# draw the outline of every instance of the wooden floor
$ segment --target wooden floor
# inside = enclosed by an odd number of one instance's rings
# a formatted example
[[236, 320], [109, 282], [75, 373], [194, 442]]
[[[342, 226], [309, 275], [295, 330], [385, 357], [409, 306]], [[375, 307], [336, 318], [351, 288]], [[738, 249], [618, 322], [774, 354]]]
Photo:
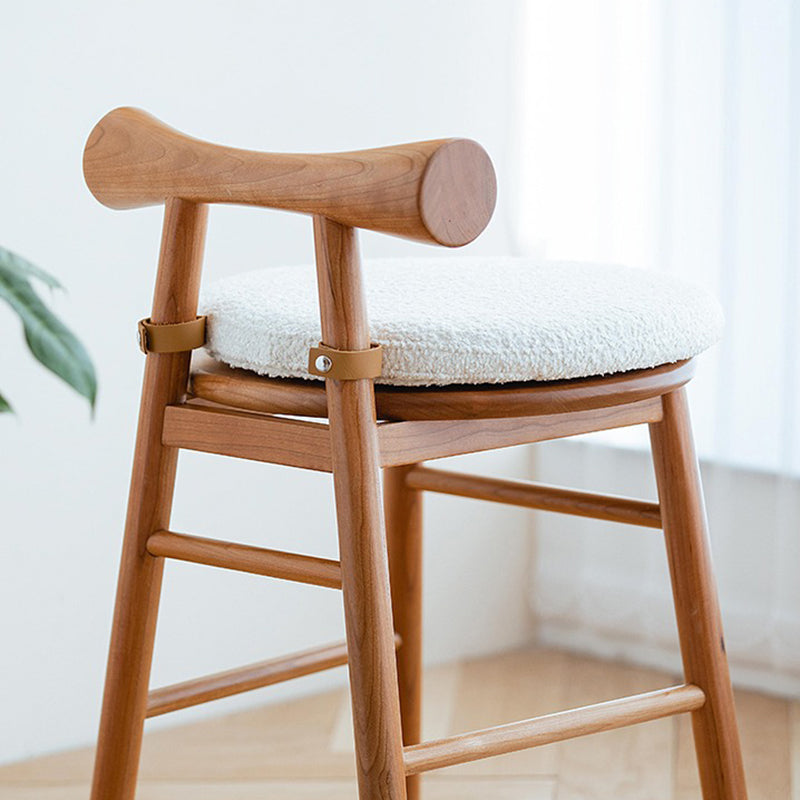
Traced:
[[[348, 698], [341, 692], [333, 692], [147, 734], [137, 800], [355, 800]], [[448, 769], [424, 776], [425, 800], [694, 800], [700, 796], [687, 717], [677, 717]], [[426, 684], [426, 738], [432, 738], [677, 683], [677, 676], [549, 651], [538, 650], [492, 657], [430, 670]], [[737, 699], [751, 800], [800, 800], [800, 704], [740, 691]], [[92, 751], [82, 750], [0, 767], [0, 800], [87, 800]]]

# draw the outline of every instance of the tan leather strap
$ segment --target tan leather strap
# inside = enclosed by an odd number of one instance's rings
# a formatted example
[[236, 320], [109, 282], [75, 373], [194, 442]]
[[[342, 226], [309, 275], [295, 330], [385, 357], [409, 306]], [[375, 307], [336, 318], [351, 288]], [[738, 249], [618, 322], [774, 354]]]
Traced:
[[310, 374], [325, 378], [329, 378], [337, 380], [354, 380], [380, 377], [382, 367], [382, 349], [380, 345], [374, 344], [367, 350], [348, 351], [331, 348], [320, 343], [318, 347], [310, 348], [308, 370]]
[[204, 346], [206, 339], [206, 316], [199, 316], [194, 320], [189, 322], [170, 324], [156, 324], [147, 319], [140, 320], [138, 324], [138, 332], [139, 346], [143, 353], [172, 353], [189, 351]]

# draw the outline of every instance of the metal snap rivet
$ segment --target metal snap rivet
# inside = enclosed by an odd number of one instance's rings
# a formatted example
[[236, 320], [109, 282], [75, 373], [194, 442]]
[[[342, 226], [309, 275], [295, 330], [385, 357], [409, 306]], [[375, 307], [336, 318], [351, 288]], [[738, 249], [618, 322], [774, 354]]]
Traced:
[[315, 361], [315, 368], [320, 372], [325, 373], [329, 371], [332, 366], [332, 362], [330, 358], [326, 355], [319, 355]]

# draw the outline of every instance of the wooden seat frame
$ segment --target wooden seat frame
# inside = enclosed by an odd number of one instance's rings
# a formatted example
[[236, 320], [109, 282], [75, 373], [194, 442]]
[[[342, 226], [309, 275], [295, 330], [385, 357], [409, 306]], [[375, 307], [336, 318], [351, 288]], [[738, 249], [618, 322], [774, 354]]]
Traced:
[[[205, 362], [190, 375], [190, 352], [147, 354], [140, 415], [93, 784], [92, 800], [133, 799], [145, 718], [347, 663], [353, 707], [357, 775], [360, 800], [418, 798], [420, 772], [685, 712], [691, 712], [704, 800], [744, 800], [746, 793], [734, 707], [710, 556], [702, 494], [683, 385], [692, 377], [691, 361], [614, 376], [542, 384], [416, 389], [383, 388], [372, 380], [280, 381]], [[421, 742], [422, 496], [430, 491], [664, 529], [686, 682], [662, 690], [428, 742]], [[208, 203], [230, 202], [269, 206], [313, 215], [323, 342], [340, 350], [364, 350], [370, 345], [355, 229], [361, 227], [450, 246], [468, 243], [487, 225], [495, 203], [494, 173], [482, 148], [466, 140], [444, 140], [356, 153], [319, 156], [282, 155], [236, 150], [191, 139], [134, 109], [119, 109], [104, 117], [91, 133], [83, 162], [88, 185], [101, 202], [119, 209], [164, 202], [165, 216], [151, 319], [154, 324], [183, 323], [196, 318]], [[343, 590], [347, 641], [150, 691], [149, 680], [164, 558], [172, 558]], [[171, 532], [168, 528], [179, 449], [189, 449], [328, 472], [334, 476], [340, 559], [336, 561]], [[542, 485], [459, 474], [421, 465], [426, 460], [636, 424], [649, 424], [660, 502], [654, 503]]]

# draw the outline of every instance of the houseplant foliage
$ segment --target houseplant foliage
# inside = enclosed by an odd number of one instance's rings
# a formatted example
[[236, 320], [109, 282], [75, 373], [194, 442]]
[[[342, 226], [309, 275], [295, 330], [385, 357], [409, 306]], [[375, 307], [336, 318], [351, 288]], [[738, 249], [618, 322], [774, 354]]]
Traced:
[[[21, 319], [28, 348], [36, 359], [86, 398], [93, 410], [96, 397], [97, 385], [94, 367], [84, 347], [71, 331], [50, 311], [35, 291], [32, 281], [37, 281], [52, 289], [62, 289], [61, 284], [53, 277], [38, 267], [12, 252], [0, 247], [0, 298], [8, 303]], [[0, 413], [13, 410], [0, 392]]]

